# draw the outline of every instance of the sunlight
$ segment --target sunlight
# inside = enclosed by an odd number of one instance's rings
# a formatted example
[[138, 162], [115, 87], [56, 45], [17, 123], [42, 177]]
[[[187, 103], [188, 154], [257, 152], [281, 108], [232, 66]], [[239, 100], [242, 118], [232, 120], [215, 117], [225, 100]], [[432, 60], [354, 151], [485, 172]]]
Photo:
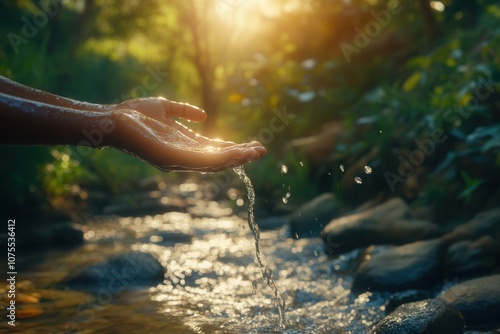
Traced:
[[216, 0], [216, 9], [217, 13], [222, 20], [230, 24], [236, 30], [242, 29], [248, 34], [263, 28], [261, 20], [280, 16], [294, 11], [303, 10], [308, 7], [308, 2], [296, 0], [290, 0], [285, 2], [273, 0]]
[[246, 33], [257, 30], [259, 26], [259, 22], [260, 0], [253, 1], [235, 0], [216, 0], [216, 10], [219, 17], [222, 21], [238, 31], [243, 31]]
[[445, 7], [445, 5], [440, 1], [431, 1], [431, 3], [430, 5], [433, 9], [441, 12], [444, 11]]

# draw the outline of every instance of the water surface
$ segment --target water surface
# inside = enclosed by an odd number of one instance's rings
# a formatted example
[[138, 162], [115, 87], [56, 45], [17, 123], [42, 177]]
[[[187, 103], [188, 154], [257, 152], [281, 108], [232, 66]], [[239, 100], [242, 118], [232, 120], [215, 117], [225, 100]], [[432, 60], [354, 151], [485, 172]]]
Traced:
[[[186, 213], [171, 212], [162, 215], [139, 217], [103, 217], [88, 221], [85, 227], [86, 245], [72, 250], [53, 252], [37, 258], [35, 265], [19, 274], [19, 280], [31, 281], [33, 288], [26, 288], [27, 293], [40, 293], [45, 296], [36, 307], [42, 308], [43, 314], [32, 319], [20, 320], [13, 333], [72, 333], [64, 330], [76, 325], [80, 333], [300, 333], [367, 333], [384, 315], [384, 305], [387, 295], [367, 293], [358, 296], [350, 293], [351, 277], [342, 273], [355, 256], [354, 252], [333, 261], [324, 254], [321, 239], [290, 239], [286, 228], [260, 232], [260, 250], [266, 261], [266, 268], [271, 272], [286, 301], [287, 328], [277, 330], [278, 313], [275, 303], [275, 290], [262, 282], [262, 269], [255, 260], [255, 240], [247, 225], [246, 217], [231, 214], [230, 207], [206, 201], [198, 204], [225, 215], [218, 218], [198, 218]], [[164, 283], [154, 287], [123, 291], [107, 300], [93, 293], [85, 293], [68, 290], [51, 292], [44, 289], [52, 287], [70, 273], [89, 263], [102, 260], [111, 255], [127, 252], [131, 249], [150, 252], [159, 258], [167, 271]], [[192, 243], [164, 241], [161, 236], [183, 236], [192, 235]], [[0, 327], [2, 333], [12, 332]], [[260, 282], [255, 290], [254, 281]]]

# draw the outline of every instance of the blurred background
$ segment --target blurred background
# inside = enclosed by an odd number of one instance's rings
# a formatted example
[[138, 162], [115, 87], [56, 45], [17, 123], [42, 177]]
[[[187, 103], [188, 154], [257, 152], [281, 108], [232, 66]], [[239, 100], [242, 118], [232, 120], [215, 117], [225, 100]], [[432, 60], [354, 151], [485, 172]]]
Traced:
[[[324, 255], [324, 243], [318, 238], [295, 240], [304, 237], [316, 237], [332, 218], [374, 207], [388, 199], [400, 197], [384, 206], [382, 211], [397, 208], [397, 219], [413, 217], [426, 228], [405, 234], [396, 228], [391, 240], [384, 239], [391, 226], [377, 233], [352, 234], [338, 240], [352, 243], [345, 251], [374, 244], [398, 244], [440, 236], [482, 211], [498, 207], [500, 195], [500, 4], [493, 0], [127, 0], [3, 0], [0, 11], [0, 74], [23, 84], [74, 99], [98, 103], [117, 103], [131, 98], [158, 96], [199, 106], [209, 113], [205, 124], [184, 123], [196, 131], [215, 138], [242, 142], [258, 140], [270, 151], [264, 159], [244, 166], [255, 187], [257, 221], [265, 231], [263, 241], [270, 265], [286, 291], [290, 317], [299, 333], [311, 326], [323, 334], [352, 324], [354, 333], [365, 333], [379, 321], [389, 295], [351, 295], [350, 274], [365, 255], [364, 251], [340, 257], [336, 262]], [[150, 332], [160, 332], [168, 321], [169, 333], [234, 332], [270, 332], [274, 325], [272, 300], [256, 293], [256, 280], [261, 276], [253, 258], [254, 245], [245, 226], [246, 189], [232, 171], [214, 174], [162, 173], [138, 159], [113, 149], [85, 150], [75, 147], [0, 146], [0, 199], [2, 216], [16, 218], [20, 272], [25, 271], [20, 289], [27, 291], [21, 302], [42, 305], [18, 313], [27, 319], [40, 316], [21, 330], [39, 333], [39, 328], [52, 329], [71, 318], [99, 333], [144, 332], [144, 323], [151, 324]], [[103, 268], [122, 268], [129, 257], [136, 263], [157, 263], [148, 256], [126, 253], [130, 250], [153, 253], [163, 268], [153, 278], [163, 283], [150, 289], [114, 294], [109, 307], [96, 309], [98, 320], [87, 322], [76, 306], [88, 296], [66, 289], [83, 282], [95, 283], [91, 274], [68, 278], [89, 263], [122, 254], [126, 260], [108, 260]], [[445, 273], [430, 274], [430, 284], [452, 285], [457, 276], [477, 275], [476, 268], [498, 272], [498, 243], [496, 257], [488, 263], [480, 254], [477, 267], [470, 266], [467, 258]], [[325, 245], [338, 254], [341, 244], [327, 239]], [[49, 248], [48, 254], [34, 252], [34, 248]], [[388, 217], [373, 224], [393, 223]], [[327, 315], [337, 314], [333, 325]], [[489, 219], [492, 230], [499, 225]], [[366, 213], [376, 218], [377, 210]]]
[[[201, 106], [210, 116], [204, 125], [188, 124], [192, 128], [209, 136], [240, 142], [258, 139], [269, 149], [269, 155], [259, 162], [246, 167], [268, 213], [285, 202], [300, 203], [326, 191], [332, 192], [347, 203], [358, 204], [370, 199], [397, 195], [446, 212], [448, 217], [476, 211], [498, 188], [500, 133], [499, 55], [500, 31], [500, 5], [488, 0], [460, 1], [307, 0], [240, 1], [234, 0], [194, 1], [158, 1], [71, 0], [55, 1], [3, 0], [1, 13], [0, 74], [24, 84], [71, 98], [100, 103], [114, 103], [135, 97], [160, 96]], [[72, 147], [3, 147], [1, 168], [4, 178], [0, 191], [3, 210], [22, 216], [52, 220], [80, 217], [97, 212], [105, 205], [105, 197], [121, 198], [133, 206], [136, 186], [151, 179], [180, 183], [188, 177], [213, 180], [215, 176], [161, 173], [134, 158], [109, 148], [80, 154]], [[458, 203], [463, 210], [449, 212]], [[433, 144], [426, 150], [425, 142]]]

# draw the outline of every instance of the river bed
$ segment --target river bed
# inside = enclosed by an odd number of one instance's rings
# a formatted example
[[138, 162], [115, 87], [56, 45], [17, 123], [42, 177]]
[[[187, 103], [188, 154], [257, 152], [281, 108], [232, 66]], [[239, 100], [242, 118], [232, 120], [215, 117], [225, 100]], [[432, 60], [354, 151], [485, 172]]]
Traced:
[[[227, 207], [222, 207], [216, 202], [204, 203], [215, 211], [230, 214], [219, 218], [194, 217], [188, 213], [171, 212], [160, 215], [140, 217], [98, 217], [84, 224], [86, 245], [67, 251], [53, 251], [45, 254], [18, 276], [30, 286], [27, 293], [37, 293], [43, 295], [38, 306], [44, 313], [30, 319], [19, 320], [12, 333], [232, 333], [366, 333], [383, 317], [387, 295], [369, 292], [359, 295], [350, 293], [351, 277], [345, 273], [357, 252], [349, 253], [333, 261], [324, 254], [321, 239], [291, 239], [286, 228], [261, 232], [261, 246], [263, 262], [272, 272], [278, 287], [286, 299], [286, 329], [279, 331], [277, 310], [274, 304], [273, 293], [262, 278], [260, 269], [255, 260], [255, 244], [245, 218], [231, 214]], [[110, 256], [127, 252], [131, 250], [150, 252], [158, 258], [167, 271], [165, 282], [154, 287], [129, 289], [105, 298], [90, 292], [79, 292], [58, 288], [56, 284], [73, 272], [88, 264], [100, 261]]]

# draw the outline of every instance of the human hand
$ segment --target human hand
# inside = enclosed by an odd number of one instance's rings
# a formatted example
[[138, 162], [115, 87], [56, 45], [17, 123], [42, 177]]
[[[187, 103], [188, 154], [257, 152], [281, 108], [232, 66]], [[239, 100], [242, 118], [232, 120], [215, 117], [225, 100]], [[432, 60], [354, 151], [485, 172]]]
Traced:
[[215, 172], [238, 166], [251, 161], [260, 159], [268, 152], [260, 143], [254, 142], [241, 144], [209, 138], [197, 134], [177, 121], [172, 117], [178, 117], [197, 122], [203, 122], [207, 116], [203, 110], [187, 104], [170, 101], [163, 98], [143, 98], [126, 101], [109, 107], [117, 129], [112, 133], [110, 145], [142, 159], [163, 171], [186, 171]]

